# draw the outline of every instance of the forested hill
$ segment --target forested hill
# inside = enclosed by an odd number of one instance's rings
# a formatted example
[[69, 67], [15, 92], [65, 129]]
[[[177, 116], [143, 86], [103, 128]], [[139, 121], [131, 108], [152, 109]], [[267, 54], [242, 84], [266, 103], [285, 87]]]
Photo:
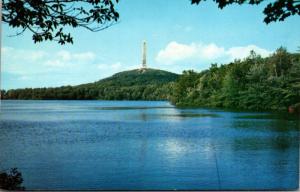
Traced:
[[84, 84], [76, 86], [65, 86], [53, 88], [32, 88], [8, 90], [1, 93], [3, 99], [81, 99], [79, 100], [88, 99], [117, 100], [168, 100], [171, 91], [170, 86], [178, 78], [178, 74], [173, 73], [161, 70], [147, 68], [143, 70], [138, 69], [117, 73], [112, 76], [93, 83]]
[[263, 110], [291, 110], [300, 112], [300, 53], [289, 53], [286, 49], [281, 47], [273, 54], [266, 58], [262, 58], [253, 51], [250, 56], [243, 60], [237, 60], [229, 64], [223, 65], [212, 64], [209, 69], [199, 73], [192, 71], [185, 71], [178, 79], [174, 86], [174, 90], [171, 102], [177, 106], [208, 107], [233, 108], [240, 109]]
[[241, 60], [236, 60], [228, 64], [222, 65], [212, 64], [210, 68], [201, 72], [185, 71], [180, 76], [176, 74], [165, 71], [153, 69], [124, 71], [116, 74], [108, 78], [92, 83], [75, 86], [66, 86], [54, 88], [17, 89], [15, 90], [1, 91], [2, 98], [7, 99], [92, 99], [115, 100], [170, 100], [175, 106], [194, 107], [211, 107], [230, 108], [260, 110], [286, 110], [290, 108], [300, 111], [300, 53], [288, 53], [285, 48], [279, 48], [275, 53], [264, 59], [253, 51], [248, 58]]
[[117, 73], [110, 77], [100, 80], [94, 84], [98, 84], [110, 86], [119, 86], [117, 85], [126, 86], [137, 86], [137, 85], [141, 86], [149, 84], [155, 85], [153, 84], [160, 84], [160, 85], [171, 82], [176, 80], [178, 76], [178, 74], [173, 73], [161, 70], [153, 69], [150, 68], [146, 69], [142, 69], [144, 70], [138, 69], [127, 71], [125, 71]]

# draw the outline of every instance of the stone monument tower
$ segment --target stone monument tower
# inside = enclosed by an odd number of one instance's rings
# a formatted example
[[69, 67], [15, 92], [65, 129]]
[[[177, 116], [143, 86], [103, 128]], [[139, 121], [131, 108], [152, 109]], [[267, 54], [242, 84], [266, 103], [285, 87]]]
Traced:
[[142, 68], [140, 69], [146, 69], [147, 67], [146, 53], [147, 49], [146, 45], [146, 41], [144, 41], [142, 45]]

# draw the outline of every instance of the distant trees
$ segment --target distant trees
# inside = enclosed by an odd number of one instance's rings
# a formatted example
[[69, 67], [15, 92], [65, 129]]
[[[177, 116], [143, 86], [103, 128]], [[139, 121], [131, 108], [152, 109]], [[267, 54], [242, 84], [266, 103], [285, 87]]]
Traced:
[[[282, 21], [283, 21], [288, 17], [294, 15], [300, 15], [300, 1], [298, 0], [274, 0], [274, 1], [268, 4], [265, 8], [263, 12], [265, 15], [264, 22], [267, 24], [271, 22]], [[240, 4], [238, 5], [246, 4], [255, 5], [259, 4], [263, 2], [263, 0], [212, 0], [217, 3], [219, 8], [222, 9], [227, 6], [233, 4]], [[193, 4], [198, 4], [207, 0], [191, 0], [192, 5]]]
[[281, 47], [277, 49], [273, 56], [271, 61], [269, 62], [273, 63], [274, 72], [276, 77], [281, 76], [282, 76], [287, 73], [290, 68], [292, 65], [292, 61], [290, 57], [290, 56], [285, 48]]
[[169, 100], [174, 104], [178, 106], [204, 107], [219, 107], [244, 109], [265, 110], [272, 109], [283, 110], [290, 106], [300, 106], [300, 53], [291, 54], [284, 48], [280, 46], [275, 53], [264, 59], [253, 51], [248, 57], [243, 60], [237, 60], [225, 65], [212, 64], [210, 68], [199, 73], [191, 70], [185, 71], [179, 77], [175, 74], [157, 70], [149, 71], [145, 74], [141, 74], [135, 70], [120, 73], [98, 82], [75, 86], [66, 86], [54, 88], [17, 89], [15, 90], [1, 91], [2, 98], [7, 99], [91, 99], [114, 100]]
[[252, 51], [250, 56], [243, 60], [237, 60], [229, 64], [218, 66], [214, 63], [209, 70], [198, 73], [194, 72], [190, 73], [185, 73], [174, 83], [174, 92], [170, 100], [177, 106], [195, 106], [220, 107], [261, 110], [272, 109], [286, 109], [290, 106], [299, 105], [300, 101], [300, 54], [292, 54], [287, 52], [285, 48], [280, 47], [271, 57], [263, 58]]
[[51, 88], [36, 88], [14, 89], [5, 91], [1, 90], [1, 99], [44, 99], [77, 100], [88, 100], [92, 99], [107, 100], [165, 100], [169, 99], [172, 84], [177, 78], [179, 75], [159, 70], [148, 69], [143, 73], [141, 73], [137, 70], [122, 72], [113, 76], [94, 83], [83, 84], [76, 86], [66, 86]]
[[18, 28], [21, 30], [15, 35], [19, 35], [26, 31], [30, 31], [33, 35], [32, 38], [35, 43], [49, 40], [50, 41], [56, 41], [60, 44], [73, 43], [73, 38], [70, 33], [67, 32], [69, 27], [74, 28], [81, 27], [94, 32], [102, 30], [114, 24], [119, 19], [119, 13], [115, 10], [114, 1], [117, 3], [119, 0], [2, 0], [2, 21], [13, 28]]

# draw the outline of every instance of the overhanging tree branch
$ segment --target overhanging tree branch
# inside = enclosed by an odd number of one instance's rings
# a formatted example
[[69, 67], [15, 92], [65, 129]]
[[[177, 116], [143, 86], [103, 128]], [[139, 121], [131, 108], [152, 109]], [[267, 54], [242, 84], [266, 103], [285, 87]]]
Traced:
[[19, 35], [27, 31], [33, 32], [32, 38], [35, 43], [50, 40], [54, 40], [61, 44], [69, 43], [73, 43], [73, 38], [70, 33], [65, 32], [65, 28], [68, 27], [74, 28], [79, 27], [85, 28], [93, 32], [101, 31], [117, 23], [120, 14], [115, 10], [114, 2], [118, 4], [118, 0], [2, 0], [2, 19], [4, 23], [8, 23], [9, 26], [15, 28], [21, 28], [21, 32], [19, 32], [15, 35]]
[[[283, 21], [288, 17], [294, 15], [300, 15], [300, 0], [274, 0], [274, 2], [268, 4], [265, 8], [263, 12], [265, 15], [264, 22], [267, 24], [278, 21]], [[257, 5], [263, 2], [263, 0], [212, 0], [217, 3], [219, 8], [222, 9], [227, 6], [233, 4], [244, 4]], [[207, 0], [191, 0], [192, 5], [193, 4], [198, 4]]]

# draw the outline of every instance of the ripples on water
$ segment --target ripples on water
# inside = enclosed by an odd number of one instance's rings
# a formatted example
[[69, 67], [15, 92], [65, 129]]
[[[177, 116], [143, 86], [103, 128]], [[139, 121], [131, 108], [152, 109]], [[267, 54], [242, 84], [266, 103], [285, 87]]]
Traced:
[[297, 117], [268, 113], [235, 112], [207, 109], [178, 109], [166, 102], [122, 101], [3, 101], [1, 106], [0, 129], [0, 168], [18, 167], [24, 178], [24, 184], [27, 189], [59, 189], [63, 190], [72, 189], [141, 189], [145, 190], [172, 189], [204, 190], [213, 189], [294, 189], [298, 187], [299, 169], [299, 123]]

